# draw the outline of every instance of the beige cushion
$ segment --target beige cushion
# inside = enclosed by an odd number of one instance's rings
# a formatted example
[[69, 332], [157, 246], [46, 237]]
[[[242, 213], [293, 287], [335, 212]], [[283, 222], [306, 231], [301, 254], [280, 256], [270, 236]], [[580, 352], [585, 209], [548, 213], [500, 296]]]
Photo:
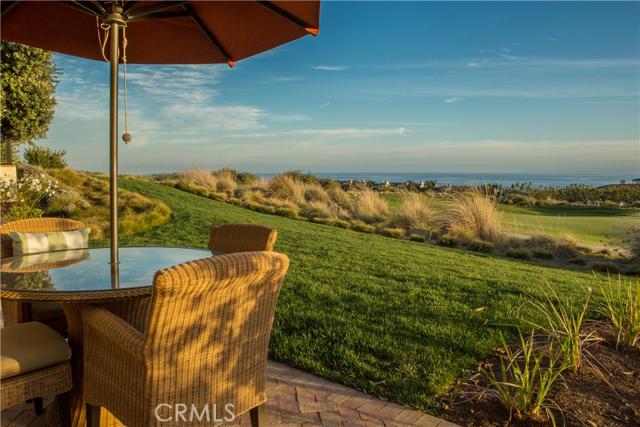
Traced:
[[57, 364], [69, 360], [71, 356], [71, 350], [62, 336], [48, 327], [38, 322], [27, 322], [0, 329], [0, 345], [1, 361], [0, 378], [3, 379], [23, 374]]

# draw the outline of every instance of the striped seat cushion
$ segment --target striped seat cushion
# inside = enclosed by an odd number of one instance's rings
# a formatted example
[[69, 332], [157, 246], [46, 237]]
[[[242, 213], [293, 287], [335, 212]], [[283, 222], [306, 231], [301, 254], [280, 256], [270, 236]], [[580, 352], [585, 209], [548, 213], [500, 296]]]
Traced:
[[90, 228], [85, 228], [72, 231], [41, 233], [32, 233], [10, 232], [8, 233], [12, 240], [13, 250], [14, 256], [33, 253], [38, 253], [62, 250], [88, 248], [88, 239]]

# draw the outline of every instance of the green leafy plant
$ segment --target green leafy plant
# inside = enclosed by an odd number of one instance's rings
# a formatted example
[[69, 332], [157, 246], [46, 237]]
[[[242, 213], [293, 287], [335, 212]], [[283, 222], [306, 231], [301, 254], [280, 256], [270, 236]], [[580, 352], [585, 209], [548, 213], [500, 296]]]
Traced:
[[67, 155], [65, 150], [57, 150], [47, 147], [31, 145], [25, 150], [23, 154], [24, 159], [28, 164], [41, 167], [45, 169], [51, 169], [53, 168], [57, 169], [66, 167], [67, 163], [63, 156]]
[[603, 296], [603, 305], [600, 310], [607, 318], [613, 326], [616, 337], [616, 349], [621, 343], [623, 346], [632, 347], [638, 344], [640, 332], [640, 279], [624, 279], [619, 275], [616, 283], [609, 276], [606, 285], [600, 285], [600, 290]]
[[535, 335], [533, 329], [526, 339], [519, 330], [519, 346], [513, 350], [506, 342], [502, 334], [498, 367], [499, 375], [488, 369], [481, 369], [482, 373], [489, 381], [488, 394], [496, 397], [509, 412], [510, 418], [522, 419], [529, 418], [540, 420], [548, 418], [555, 427], [556, 423], [552, 410], [557, 406], [549, 399], [549, 393], [557, 382], [563, 379], [562, 374], [565, 368], [553, 348], [553, 341], [549, 342], [544, 351], [536, 351]]
[[561, 355], [567, 368], [575, 372], [580, 368], [588, 344], [597, 339], [593, 332], [587, 333], [582, 332], [582, 327], [589, 305], [593, 289], [587, 287], [587, 294], [583, 304], [577, 305], [559, 298], [551, 286], [547, 284], [548, 291], [543, 291], [545, 302], [531, 302], [532, 306], [543, 315], [545, 321], [542, 325], [529, 321], [528, 323], [546, 333], [558, 346]]

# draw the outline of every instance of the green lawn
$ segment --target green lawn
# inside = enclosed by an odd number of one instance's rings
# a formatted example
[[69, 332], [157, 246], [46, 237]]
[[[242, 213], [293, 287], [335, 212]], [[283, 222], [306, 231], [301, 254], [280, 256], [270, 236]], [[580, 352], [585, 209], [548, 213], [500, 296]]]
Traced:
[[[620, 238], [628, 228], [640, 225], [640, 209], [628, 208], [597, 208], [573, 206], [523, 207], [500, 205], [500, 209], [504, 214], [504, 226], [507, 231], [524, 234], [546, 234], [559, 237], [570, 235], [578, 241], [583, 243], [609, 245], [621, 245]], [[392, 211], [396, 209], [401, 205], [403, 196], [396, 193], [387, 193], [384, 197]], [[442, 207], [443, 203], [441, 199], [436, 198], [433, 203], [436, 210]]]
[[514, 321], [518, 308], [533, 300], [539, 300], [545, 282], [550, 283], [562, 297], [576, 298], [580, 290], [578, 283], [592, 280], [591, 275], [565, 270], [548, 268], [464, 251], [358, 233], [338, 228], [263, 214], [204, 198], [154, 183], [122, 179], [122, 187], [165, 202], [173, 210], [170, 222], [144, 233], [123, 239], [123, 244], [154, 245], [206, 246], [210, 225], [225, 222], [266, 224], [278, 228], [279, 238], [275, 249], [290, 256], [291, 266], [279, 299], [270, 350], [272, 359], [416, 408], [429, 409], [434, 398], [499, 343], [499, 331], [513, 336], [514, 330], [503, 325]]
[[587, 208], [571, 206], [539, 207], [524, 207], [503, 206], [505, 225], [511, 231], [524, 234], [543, 233], [558, 236], [569, 234], [581, 242], [600, 244], [620, 244], [620, 238], [624, 231], [632, 227], [640, 225], [640, 209], [600, 208]]

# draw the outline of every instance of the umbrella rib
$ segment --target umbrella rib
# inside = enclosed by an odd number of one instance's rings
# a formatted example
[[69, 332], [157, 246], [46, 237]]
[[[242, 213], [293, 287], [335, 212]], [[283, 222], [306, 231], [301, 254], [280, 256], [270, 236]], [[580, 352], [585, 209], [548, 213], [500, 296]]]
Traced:
[[270, 1], [260, 0], [256, 0], [258, 4], [266, 8], [272, 12], [293, 23], [307, 32], [315, 36], [318, 34], [318, 29], [306, 23], [297, 17], [293, 15], [287, 11], [274, 4]]
[[204, 34], [209, 40], [222, 54], [225, 58], [228, 64], [232, 67], [235, 63], [235, 61], [229, 53], [224, 47], [218, 39], [208, 28], [202, 20], [198, 13], [188, 4], [183, 4], [182, 6], [186, 11], [190, 12], [190, 16], [196, 25]]
[[163, 11], [167, 9], [182, 5], [188, 2], [186, 1], [165, 1], [158, 4], [142, 8], [135, 10], [130, 8], [126, 13], [127, 19], [130, 22], [134, 21], [155, 13]]
[[59, 3], [63, 5], [74, 9], [83, 13], [88, 14], [92, 16], [101, 16], [100, 12], [96, 10], [91, 7], [86, 3], [78, 1], [70, 1], [72, 2], [64, 1], [59, 1]]
[[2, 6], [1, 14], [2, 16], [15, 6], [19, 1], [20, 0], [17, 0], [13, 1], [9, 1], [0, 3], [1, 8]]

